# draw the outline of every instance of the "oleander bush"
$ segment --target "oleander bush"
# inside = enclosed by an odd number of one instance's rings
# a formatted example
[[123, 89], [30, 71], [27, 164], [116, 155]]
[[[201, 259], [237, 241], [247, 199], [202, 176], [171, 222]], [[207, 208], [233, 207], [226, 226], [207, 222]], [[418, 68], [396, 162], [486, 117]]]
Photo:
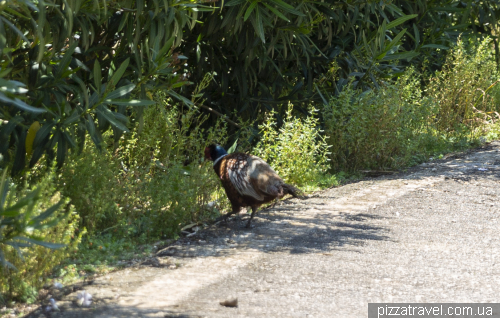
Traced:
[[22, 186], [17, 189], [13, 186], [12, 182], [4, 177], [0, 183], [0, 300], [15, 300], [31, 303], [37, 300], [37, 290], [44, 284], [54, 268], [65, 259], [77, 252], [81, 238], [85, 231], [79, 228], [79, 215], [77, 210], [69, 203], [69, 199], [62, 196], [56, 188], [55, 174], [52, 170], [40, 179], [33, 175], [26, 175]]

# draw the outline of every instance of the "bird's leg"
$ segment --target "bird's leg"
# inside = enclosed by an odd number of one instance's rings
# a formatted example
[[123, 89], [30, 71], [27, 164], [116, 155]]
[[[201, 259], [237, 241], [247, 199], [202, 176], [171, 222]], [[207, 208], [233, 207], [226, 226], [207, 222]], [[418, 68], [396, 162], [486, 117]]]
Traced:
[[257, 210], [257, 207], [253, 207], [252, 205], [251, 209], [252, 207], [252, 212], [249, 220], [246, 226], [246, 228], [250, 228], [251, 222]]
[[226, 223], [227, 223], [229, 217], [234, 214], [238, 213], [240, 211], [240, 207], [237, 207], [233, 206], [231, 212], [225, 214], [225, 215], [219, 217], [214, 221], [217, 222], [218, 222], [222, 220]]
[[273, 209], [279, 202], [279, 197], [277, 197], [274, 201], [272, 205], [271, 204], [269, 208]]

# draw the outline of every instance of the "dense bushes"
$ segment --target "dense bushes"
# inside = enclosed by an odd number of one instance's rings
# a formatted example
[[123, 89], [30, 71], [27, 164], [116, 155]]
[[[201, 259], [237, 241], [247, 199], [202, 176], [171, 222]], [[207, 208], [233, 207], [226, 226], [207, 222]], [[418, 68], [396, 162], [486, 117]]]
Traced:
[[324, 106], [325, 132], [331, 145], [332, 168], [336, 170], [375, 168], [396, 168], [423, 160], [430, 155], [451, 150], [455, 147], [464, 147], [476, 141], [478, 137], [485, 134], [489, 124], [499, 119], [500, 87], [496, 85], [499, 77], [492, 54], [490, 41], [487, 39], [479, 43], [459, 41], [458, 45], [453, 48], [442, 70], [427, 78], [413, 68], [409, 69], [395, 82], [387, 82], [379, 90], [361, 91], [348, 87]]
[[[31, 168], [40, 160], [56, 161], [59, 167], [63, 165], [70, 149], [81, 151], [87, 139], [91, 139], [98, 147], [102, 141], [102, 133], [112, 129], [116, 140], [130, 128], [129, 118], [133, 114], [138, 121], [144, 106], [153, 104], [151, 96], [159, 90], [167, 92], [186, 84], [183, 74], [176, 74], [175, 69], [182, 56], [174, 56], [172, 50], [181, 41], [184, 28], [195, 23], [197, 13], [191, 3], [168, 0], [162, 1], [95, 1], [91, 0], [73, 1], [52, 0], [38, 1], [27, 0], [19, 1], [15, 0], [0, 4], [0, 99], [3, 105], [0, 111], [0, 118], [9, 122], [0, 127], [0, 152], [5, 159], [0, 166], [8, 166], [13, 175], [23, 172], [27, 165]], [[39, 127], [32, 130], [32, 136], [27, 133], [29, 127]], [[33, 148], [32, 152], [26, 153], [26, 147]]]
[[[265, 158], [287, 181], [309, 189], [335, 184], [337, 171], [373, 168], [396, 168], [415, 163], [437, 153], [474, 143], [498, 118], [500, 93], [493, 51], [500, 57], [496, 39], [475, 44], [477, 38], [494, 33], [499, 9], [495, 2], [465, 3], [461, 1], [387, 1], [379, 2], [326, 0], [320, 2], [284, 1], [163, 1], [25, 0], [0, 3], [0, 168], [11, 171], [19, 188], [12, 202], [20, 201], [27, 192], [20, 185], [29, 180], [28, 188], [39, 188], [45, 195], [36, 202], [38, 214], [60, 197], [64, 203], [53, 213], [70, 215], [49, 231], [40, 228], [39, 238], [68, 245], [41, 261], [42, 246], [25, 251], [26, 262], [20, 262], [15, 251], [7, 246], [5, 256], [21, 270], [0, 278], [0, 293], [11, 292], [10, 297], [30, 302], [46, 273], [78, 245], [82, 229], [77, 236], [76, 227], [88, 229], [92, 236], [85, 239], [90, 247], [93, 239], [118, 242], [128, 237], [139, 243], [160, 237], [174, 237], [185, 223], [200, 222], [228, 208], [227, 200], [210, 165], [203, 160], [203, 148], [214, 141], [226, 146], [237, 141], [240, 149]], [[448, 54], [461, 32], [475, 40], [461, 43]], [[54, 160], [59, 169], [56, 176], [46, 172]], [[0, 237], [13, 229], [10, 225], [0, 228]], [[29, 177], [28, 169], [36, 169], [36, 175]]]
[[[181, 112], [164, 101], [160, 101], [165, 95], [159, 95], [158, 104], [145, 110], [144, 115], [144, 127], [141, 132], [135, 131], [120, 138], [114, 150], [99, 153], [91, 146], [86, 147], [83, 154], [76, 156], [63, 168], [61, 182], [64, 195], [68, 196], [79, 209], [83, 224], [92, 234], [110, 230], [121, 235], [130, 234], [145, 237], [171, 236], [177, 232], [182, 224], [206, 218], [204, 207], [206, 203], [217, 198], [217, 189], [220, 185], [214, 177], [210, 166], [203, 163], [203, 152], [208, 139], [224, 144], [227, 138], [225, 127], [221, 122], [207, 130], [200, 128], [205, 116], [194, 108]], [[111, 135], [104, 135], [104, 140], [109, 142], [111, 149], [114, 142]]]
[[[433, 71], [441, 67], [446, 55], [442, 52], [453, 44], [461, 32], [478, 36], [495, 35], [496, 17], [500, 15], [500, 8], [495, 1], [468, 3], [461, 1], [349, 1], [329, 0], [313, 2], [272, 0], [267, 2], [244, 0], [219, 1], [123, 0], [111, 1], [13, 0], [0, 4], [0, 99], [5, 105], [0, 112], [0, 119], [8, 121], [0, 130], [0, 153], [5, 159], [3, 163], [15, 174], [45, 158], [62, 166], [70, 149], [81, 149], [89, 137], [99, 146], [103, 132], [112, 129], [115, 140], [131, 128], [130, 117], [141, 125], [142, 106], [152, 104], [152, 96], [161, 91], [189, 105], [193, 90], [211, 71], [214, 75], [206, 90], [199, 92], [207, 100], [202, 109], [211, 111], [210, 124], [214, 124], [217, 116], [239, 117], [253, 121], [262, 118], [262, 112], [273, 109], [283, 118], [288, 101], [293, 101], [296, 111], [305, 114], [309, 103], [321, 101], [315, 83], [324, 77], [330, 63], [335, 62], [339, 68], [338, 77], [322, 89], [336, 96], [350, 80], [360, 89], [379, 88], [383, 82], [399, 76], [406, 66], [427, 64]], [[496, 58], [500, 55], [494, 36]], [[230, 127], [232, 134], [240, 127]]]
[[[185, 32], [180, 51], [190, 59], [183, 68], [190, 74], [189, 80], [198, 83], [207, 71], [215, 71], [217, 75], [205, 94], [209, 106], [226, 115], [231, 116], [236, 108], [241, 116], [254, 120], [259, 118], [260, 113], [273, 108], [281, 118], [285, 116], [287, 103], [291, 100], [297, 112], [305, 113], [310, 102], [321, 102], [321, 98], [314, 86], [323, 77], [331, 63], [336, 63], [339, 69], [336, 77], [324, 90], [335, 96], [350, 81], [359, 88], [379, 88], [389, 79], [394, 79], [401, 75], [406, 66], [413, 65], [419, 69], [422, 64], [434, 71], [440, 69], [446, 57], [446, 50], [454, 44], [460, 34], [479, 36], [493, 35], [497, 58], [500, 57], [496, 40], [497, 19], [500, 14], [500, 7], [497, 1], [419, 0], [361, 1], [357, 0], [291, 1], [272, 0], [266, 1], [238, 0], [214, 2], [222, 8], [214, 12], [201, 12], [198, 18], [201, 22]], [[185, 91], [189, 92], [189, 87], [184, 87]]]

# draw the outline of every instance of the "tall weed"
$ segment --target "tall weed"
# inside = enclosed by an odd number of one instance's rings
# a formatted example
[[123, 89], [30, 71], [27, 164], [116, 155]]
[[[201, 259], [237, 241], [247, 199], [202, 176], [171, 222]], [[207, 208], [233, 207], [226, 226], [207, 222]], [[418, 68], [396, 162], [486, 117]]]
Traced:
[[485, 125], [500, 118], [497, 112], [500, 91], [497, 86], [499, 78], [494, 58], [491, 39], [487, 38], [478, 43], [475, 39], [460, 39], [448, 56], [442, 70], [430, 79], [427, 85], [425, 93], [427, 97], [432, 99], [439, 104], [439, 110], [436, 119], [436, 129], [451, 136], [460, 136], [468, 132], [472, 136], [484, 134]]
[[[336, 181], [327, 174], [329, 158], [329, 147], [324, 136], [320, 135], [319, 122], [317, 117], [309, 116], [304, 119], [292, 116], [293, 106], [290, 102], [282, 127], [276, 128], [275, 114], [274, 110], [267, 114], [267, 118], [263, 124], [259, 127], [261, 132], [261, 139], [254, 149], [253, 153], [268, 162], [286, 182], [292, 183], [301, 186], [311, 186], [320, 183], [324, 183], [330, 185]], [[318, 111], [312, 107], [310, 110], [313, 114]]]
[[197, 221], [207, 217], [204, 207], [213, 197], [220, 185], [216, 179], [210, 165], [203, 164], [204, 160], [203, 154], [208, 142], [213, 141], [224, 144], [227, 139], [226, 128], [222, 121], [218, 121], [216, 125], [206, 130], [201, 126], [207, 117], [194, 108], [181, 112], [166, 103], [147, 108], [144, 118], [145, 122], [144, 129], [140, 134], [134, 132], [128, 140], [124, 139], [117, 152], [120, 160], [128, 163], [129, 170], [126, 174], [127, 184], [138, 183], [134, 188], [138, 209], [130, 212], [131, 218], [136, 220], [136, 230], [143, 233], [153, 233], [165, 236], [171, 236], [178, 232], [180, 225], [187, 222]]

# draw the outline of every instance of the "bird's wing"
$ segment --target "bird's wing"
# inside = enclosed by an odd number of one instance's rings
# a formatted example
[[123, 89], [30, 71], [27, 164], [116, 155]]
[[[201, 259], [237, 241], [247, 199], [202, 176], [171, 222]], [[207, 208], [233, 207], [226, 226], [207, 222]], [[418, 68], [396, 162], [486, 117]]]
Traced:
[[269, 164], [262, 159], [256, 156], [250, 155], [249, 164], [249, 169], [250, 179], [255, 188], [256, 188], [263, 194], [275, 197], [283, 195], [281, 187], [284, 183], [280, 176], [275, 172]]
[[254, 187], [254, 183], [251, 177], [252, 173], [251, 169], [252, 165], [252, 161], [248, 155], [238, 154], [237, 156], [227, 159], [227, 171], [231, 182], [236, 189], [240, 195], [249, 196], [261, 201], [264, 199], [264, 196], [257, 191]]
[[240, 194], [252, 197], [260, 201], [264, 200], [264, 196], [272, 196], [277, 197], [283, 195], [281, 187], [283, 181], [278, 175], [265, 161], [258, 157], [244, 154], [238, 154], [238, 155], [228, 160], [228, 172], [231, 182]]

